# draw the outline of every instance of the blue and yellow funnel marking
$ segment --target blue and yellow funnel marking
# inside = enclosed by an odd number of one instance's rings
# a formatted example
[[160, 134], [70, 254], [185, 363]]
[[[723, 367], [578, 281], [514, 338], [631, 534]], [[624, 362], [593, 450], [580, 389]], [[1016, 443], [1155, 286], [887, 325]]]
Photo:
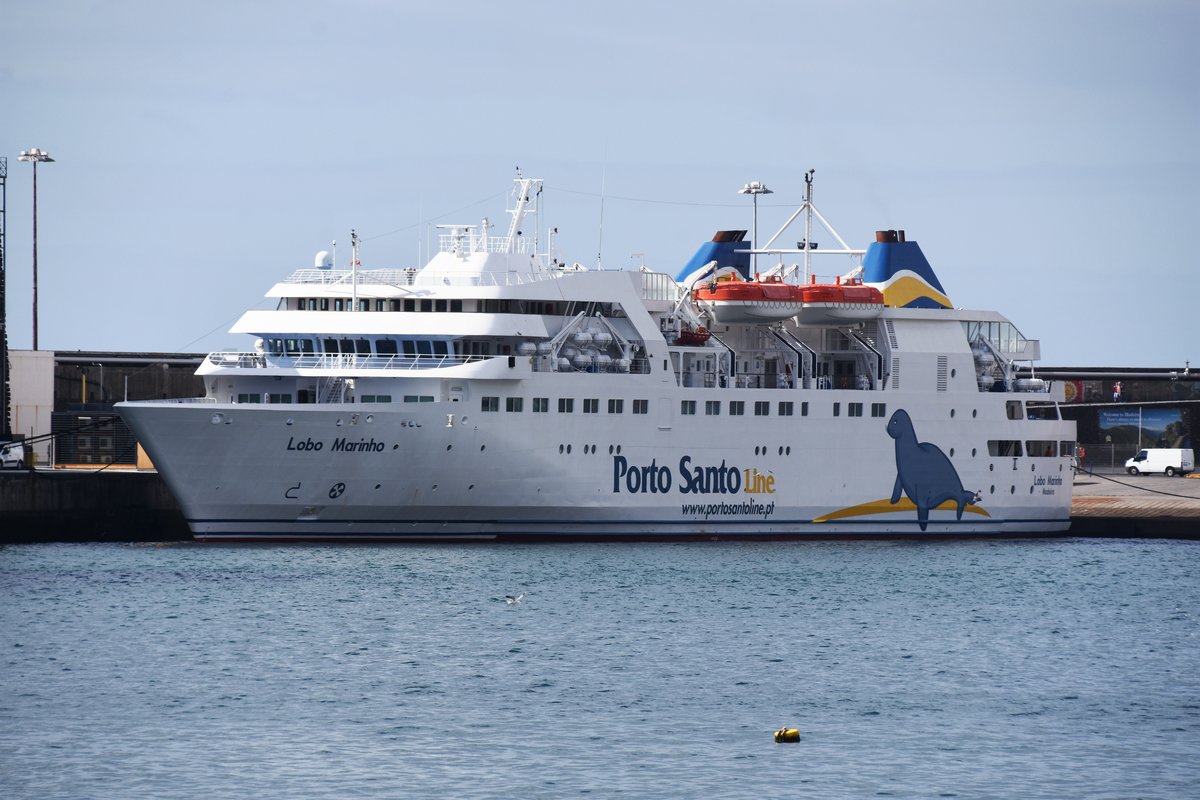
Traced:
[[891, 231], [879, 231], [877, 235], [877, 241], [870, 245], [864, 257], [863, 266], [863, 281], [882, 291], [886, 305], [892, 307], [923, 308], [953, 308], [953, 304], [946, 295], [937, 277], [916, 242], [904, 240], [903, 232]]
[[[916, 506], [908, 497], [902, 497], [896, 504], [891, 503], [889, 499], [881, 499], [837, 510], [813, 519], [813, 523], [826, 522], [853, 517], [917, 510]], [[965, 511], [987, 517], [991, 516], [983, 507], [973, 504], [966, 504]], [[957, 504], [952, 500], [948, 500], [937, 506], [935, 510], [957, 511]]]

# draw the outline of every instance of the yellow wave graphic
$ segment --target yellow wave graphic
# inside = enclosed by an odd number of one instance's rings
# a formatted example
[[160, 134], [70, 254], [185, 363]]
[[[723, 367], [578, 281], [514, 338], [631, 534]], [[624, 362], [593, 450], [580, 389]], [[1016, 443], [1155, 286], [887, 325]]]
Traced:
[[914, 300], [921, 298], [927, 298], [947, 308], [954, 308], [948, 297], [935, 289], [919, 277], [911, 273], [896, 276], [889, 282], [880, 287], [884, 297], [885, 305], [893, 307], [905, 307]]
[[[816, 518], [812, 522], [825, 522], [845, 518], [906, 511], [915, 511], [917, 506], [906, 495], [893, 505], [888, 498], [869, 502], [837, 510]], [[983, 508], [974, 504], [967, 504], [965, 511], [983, 516], [990, 517], [989, 513]], [[953, 500], [947, 500], [932, 510], [957, 511], [957, 505]]]

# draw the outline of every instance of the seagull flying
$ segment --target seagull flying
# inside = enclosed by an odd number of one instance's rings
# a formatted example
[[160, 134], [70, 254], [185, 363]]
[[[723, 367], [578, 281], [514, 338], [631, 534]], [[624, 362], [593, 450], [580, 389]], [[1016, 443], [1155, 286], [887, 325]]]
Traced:
[[513, 595], [505, 595], [505, 603], [511, 605], [520, 603], [524, 595], [523, 593], [515, 596]]

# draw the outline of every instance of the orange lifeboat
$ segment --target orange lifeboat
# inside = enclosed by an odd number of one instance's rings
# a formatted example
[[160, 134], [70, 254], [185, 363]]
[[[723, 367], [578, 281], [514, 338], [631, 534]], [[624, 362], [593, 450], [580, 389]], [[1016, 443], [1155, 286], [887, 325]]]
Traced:
[[839, 281], [832, 284], [811, 283], [802, 287], [803, 307], [796, 316], [799, 324], [824, 325], [835, 325], [876, 318], [881, 313], [884, 306], [883, 295], [879, 290], [856, 281], [843, 283]]
[[787, 283], [777, 279], [761, 281], [746, 281], [739, 279], [720, 279], [693, 290], [693, 299], [712, 314], [715, 321], [722, 324], [765, 324], [793, 317], [804, 307], [802, 292], [806, 288]]

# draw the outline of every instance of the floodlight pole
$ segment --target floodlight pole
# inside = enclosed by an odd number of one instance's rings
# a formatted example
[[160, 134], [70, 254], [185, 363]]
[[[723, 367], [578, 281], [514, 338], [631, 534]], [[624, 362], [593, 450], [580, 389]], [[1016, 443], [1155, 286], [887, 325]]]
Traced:
[[[754, 251], [758, 250], [757, 225], [757, 196], [760, 194], [769, 194], [774, 192], [759, 181], [754, 181], [744, 185], [738, 192], [740, 194], [751, 194], [753, 201], [753, 229], [752, 234]], [[757, 252], [753, 252], [753, 271], [757, 276]]]
[[33, 241], [32, 308], [33, 315], [32, 324], [32, 347], [33, 351], [38, 351], [38, 284], [37, 279], [38, 271], [37, 220], [37, 164], [45, 162], [54, 162], [53, 158], [45, 151], [38, 148], [31, 148], [26, 151], [21, 151], [18, 160], [32, 162], [33, 166]]

